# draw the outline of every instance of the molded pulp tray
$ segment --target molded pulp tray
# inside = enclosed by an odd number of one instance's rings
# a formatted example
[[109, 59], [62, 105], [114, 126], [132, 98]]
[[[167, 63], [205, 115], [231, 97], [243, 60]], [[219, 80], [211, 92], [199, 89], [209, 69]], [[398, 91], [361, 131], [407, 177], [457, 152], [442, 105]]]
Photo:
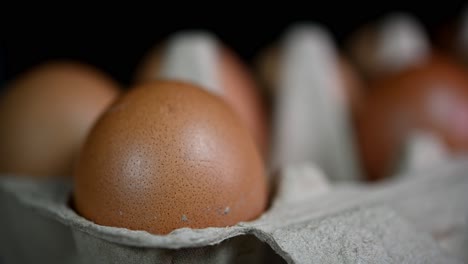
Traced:
[[468, 245], [468, 163], [465, 158], [432, 169], [413, 173], [409, 176], [400, 177], [393, 181], [373, 186], [346, 183], [331, 185], [315, 167], [307, 165], [285, 168], [279, 176], [278, 187], [272, 205], [264, 215], [255, 221], [240, 223], [233, 227], [192, 230], [188, 228], [176, 230], [164, 237], [143, 232], [97, 225], [77, 215], [68, 205], [72, 189], [69, 180], [45, 181], [2, 176], [0, 182], [0, 263], [263, 263], [279, 262], [296, 263], [462, 263], [468, 261], [467, 249]]

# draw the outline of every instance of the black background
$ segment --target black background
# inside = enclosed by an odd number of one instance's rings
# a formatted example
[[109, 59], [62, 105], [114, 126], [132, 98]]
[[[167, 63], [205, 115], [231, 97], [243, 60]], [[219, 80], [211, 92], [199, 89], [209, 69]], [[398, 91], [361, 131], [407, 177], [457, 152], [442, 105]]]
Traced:
[[[274, 7], [269, 4], [259, 9], [252, 9], [234, 2], [222, 2], [210, 10], [202, 12], [182, 4], [179, 8], [149, 7], [145, 12], [129, 10], [125, 12], [114, 13], [108, 10], [91, 14], [77, 12], [73, 15], [62, 10], [45, 13], [38, 13], [33, 17], [22, 23], [9, 23], [6, 31], [1, 35], [0, 58], [0, 79], [7, 80], [11, 79], [21, 72], [41, 62], [51, 59], [73, 59], [92, 64], [105, 71], [125, 85], [130, 83], [134, 69], [146, 51], [165, 38], [168, 34], [183, 29], [205, 29], [213, 32], [240, 55], [246, 62], [251, 62], [261, 49], [270, 44], [279, 37], [286, 27], [296, 22], [307, 21], [320, 23], [330, 30], [338, 44], [342, 45], [349, 35], [361, 25], [391, 12], [400, 11], [410, 13], [418, 18], [432, 35], [443, 25], [458, 17], [464, 5], [464, 1], [435, 1], [439, 3], [399, 4], [389, 1], [373, 1], [365, 4], [330, 2], [327, 6], [315, 7], [312, 2], [305, 6], [291, 5], [285, 8], [285, 2]], [[17, 18], [10, 21], [22, 22]]]

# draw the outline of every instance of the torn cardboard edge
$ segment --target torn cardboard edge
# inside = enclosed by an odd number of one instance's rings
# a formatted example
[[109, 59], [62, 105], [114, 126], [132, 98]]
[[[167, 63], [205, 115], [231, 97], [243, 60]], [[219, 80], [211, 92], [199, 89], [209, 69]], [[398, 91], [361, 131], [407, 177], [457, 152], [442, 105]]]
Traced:
[[[432, 174], [425, 177], [412, 176], [402, 180], [396, 180], [374, 185], [362, 184], [338, 184], [329, 186], [323, 183], [323, 176], [312, 166], [304, 166], [300, 169], [287, 168], [281, 181], [281, 186], [271, 208], [255, 221], [243, 222], [231, 227], [198, 229], [182, 228], [174, 231], [167, 235], [159, 235], [151, 234], [145, 231], [134, 231], [123, 228], [100, 226], [80, 216], [67, 205], [71, 196], [72, 186], [69, 180], [54, 180], [46, 181], [3, 176], [0, 180], [0, 187], [2, 191], [12, 196], [25, 206], [37, 211], [62, 223], [84, 231], [109, 241], [121, 243], [131, 246], [171, 248], [196, 247], [216, 244], [227, 238], [243, 234], [252, 234], [254, 229], [270, 230], [273, 226], [292, 224], [303, 221], [307, 218], [320, 218], [343, 210], [373, 205], [418, 194], [418, 191], [431, 192], [436, 189], [459, 182], [466, 183], [465, 176], [460, 173], [468, 168], [468, 162], [463, 160], [447, 164], [442, 168], [427, 170], [419, 173]], [[316, 187], [310, 186], [311, 182], [320, 182]], [[292, 194], [303, 198], [291, 198]], [[282, 214], [291, 220], [280, 218]], [[270, 222], [278, 222], [274, 225]], [[306, 172], [301, 174], [301, 170]], [[308, 186], [313, 188], [303, 188]]]

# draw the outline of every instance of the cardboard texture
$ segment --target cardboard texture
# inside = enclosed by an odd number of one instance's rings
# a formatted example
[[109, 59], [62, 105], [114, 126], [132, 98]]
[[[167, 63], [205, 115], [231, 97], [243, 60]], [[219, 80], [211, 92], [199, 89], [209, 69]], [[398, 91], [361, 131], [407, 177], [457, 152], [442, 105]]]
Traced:
[[[3, 176], [0, 180], [0, 209], [2, 213], [0, 220], [0, 255], [4, 263], [263, 263], [274, 253], [266, 248], [264, 242], [287, 263], [462, 263], [468, 259], [465, 249], [468, 247], [468, 193], [467, 160], [458, 160], [440, 167], [418, 172], [426, 176], [405, 177], [376, 186], [352, 184], [328, 185], [320, 171], [311, 166], [289, 168], [281, 172], [277, 195], [270, 208], [264, 215], [255, 221], [240, 223], [234, 227], [198, 229], [182, 228], [164, 236], [155, 235], [145, 232], [96, 225], [76, 214], [68, 205], [72, 188], [67, 180], [39, 181]], [[295, 193], [295, 199], [286, 199], [291, 193]]]

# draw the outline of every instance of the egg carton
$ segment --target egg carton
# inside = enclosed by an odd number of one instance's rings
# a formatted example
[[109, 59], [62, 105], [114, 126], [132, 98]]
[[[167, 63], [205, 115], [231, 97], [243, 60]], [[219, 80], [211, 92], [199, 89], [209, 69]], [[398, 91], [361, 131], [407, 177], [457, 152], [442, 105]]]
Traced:
[[[326, 31], [315, 25], [299, 25], [287, 32], [283, 46], [285, 50], [279, 85], [295, 93], [284, 93], [278, 103], [284, 115], [277, 116], [274, 128], [272, 160], [269, 165], [272, 172], [279, 168], [279, 173], [271, 177], [275, 191], [268, 210], [256, 220], [229, 227], [197, 229], [184, 228], [176, 230], [167, 235], [157, 235], [146, 232], [98, 225], [78, 215], [69, 204], [73, 189], [70, 179], [41, 180], [4, 174], [0, 180], [0, 263], [273, 263], [460, 263], [468, 261], [466, 250], [468, 246], [468, 178], [466, 174], [468, 163], [466, 158], [442, 159], [439, 151], [431, 161], [431, 166], [420, 165], [421, 159], [414, 159], [421, 154], [421, 137], [416, 137], [409, 146], [409, 161], [418, 160], [418, 166], [407, 165], [406, 173], [389, 181], [374, 185], [357, 184], [360, 173], [347, 118], [346, 103], [341, 95], [342, 84], [337, 81], [334, 63], [336, 55], [331, 39]], [[200, 85], [216, 93], [216, 60], [213, 56], [217, 40], [207, 32], [192, 32], [187, 34], [176, 34], [169, 42], [170, 47], [163, 62], [161, 77], [186, 80]], [[432, 146], [434, 139], [423, 140], [423, 147]], [[308, 119], [295, 119], [298, 113], [307, 113]]]
[[396, 72], [411, 65], [416, 65], [424, 61], [431, 53], [430, 41], [422, 23], [413, 16], [407, 13], [401, 12], [396, 12], [388, 15], [377, 21], [364, 27], [355, 33], [348, 44], [348, 48], [355, 61], [367, 75], [380, 75], [383, 73], [389, 73]]
[[331, 37], [325, 29], [317, 25], [311, 24], [299, 24], [292, 27], [285, 35], [284, 40], [279, 43], [281, 50], [281, 60], [279, 64], [279, 84], [275, 98], [275, 113], [273, 117], [272, 142], [272, 150], [270, 164], [270, 169], [274, 171], [287, 165], [313, 161], [333, 180], [357, 180], [360, 176], [360, 170], [354, 145], [349, 113], [349, 102], [347, 98], [345, 84], [339, 76], [339, 59]]
[[72, 188], [70, 181], [66, 180], [43, 181], [4, 176], [0, 180], [0, 234], [0, 255], [3, 263], [285, 263], [461, 263], [468, 260], [466, 249], [468, 245], [468, 178], [466, 174], [468, 163], [466, 159], [448, 163], [444, 166], [420, 171], [415, 175], [376, 186], [371, 186], [348, 183], [331, 185], [315, 166], [307, 165], [289, 167], [280, 172], [278, 188], [270, 208], [256, 221], [243, 222], [231, 227], [198, 229], [183, 228], [166, 235], [156, 235], [145, 232], [98, 225], [78, 215], [69, 205]]

